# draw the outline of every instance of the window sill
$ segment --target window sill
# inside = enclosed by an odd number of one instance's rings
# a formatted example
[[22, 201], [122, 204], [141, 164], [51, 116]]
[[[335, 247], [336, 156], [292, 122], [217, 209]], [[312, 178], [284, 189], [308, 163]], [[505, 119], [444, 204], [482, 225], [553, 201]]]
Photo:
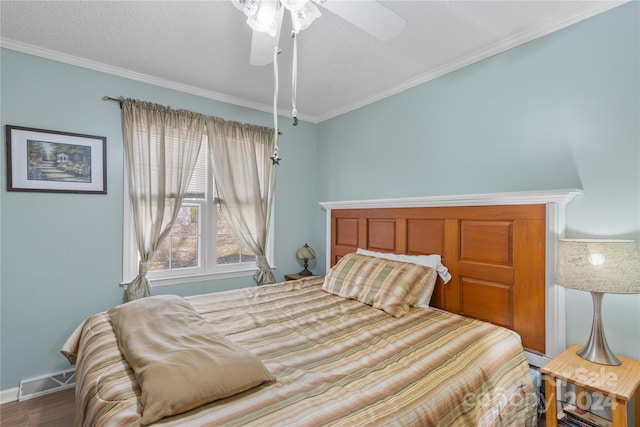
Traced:
[[[235, 270], [215, 273], [179, 276], [160, 278], [149, 278], [149, 279], [153, 287], [162, 286], [186, 284], [217, 280], [229, 279], [243, 277], [252, 277], [258, 269], [253, 268], [251, 269]], [[121, 283], [120, 286], [126, 289], [129, 283]]]

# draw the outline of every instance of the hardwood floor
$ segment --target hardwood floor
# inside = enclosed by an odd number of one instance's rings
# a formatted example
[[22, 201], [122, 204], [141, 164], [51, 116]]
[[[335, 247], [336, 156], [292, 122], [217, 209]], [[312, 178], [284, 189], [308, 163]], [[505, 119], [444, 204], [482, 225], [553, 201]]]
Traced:
[[11, 402], [0, 405], [0, 424], [3, 427], [65, 427], [74, 425], [75, 411], [75, 388], [65, 390], [21, 402]]

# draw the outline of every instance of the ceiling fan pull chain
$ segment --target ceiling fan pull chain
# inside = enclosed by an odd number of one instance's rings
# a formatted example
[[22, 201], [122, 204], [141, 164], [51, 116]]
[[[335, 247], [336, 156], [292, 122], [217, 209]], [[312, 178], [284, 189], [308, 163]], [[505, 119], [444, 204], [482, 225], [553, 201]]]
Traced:
[[281, 51], [277, 45], [274, 49], [273, 61], [274, 63], [274, 98], [273, 102], [274, 110], [274, 127], [277, 135], [278, 128], [277, 105], [279, 89], [278, 61], [278, 56]]
[[274, 134], [275, 144], [273, 153], [270, 157], [274, 165], [278, 164], [281, 159], [279, 156], [278, 137], [278, 113], [277, 104], [279, 88], [278, 63], [277, 58], [281, 51], [277, 45], [273, 50], [274, 68], [274, 99], [273, 103], [274, 119]]
[[298, 53], [297, 44], [297, 35], [296, 31], [292, 31], [292, 37], [294, 40], [293, 50], [292, 81], [292, 110], [293, 126], [297, 126], [298, 122], [297, 113], [297, 107], [296, 103], [297, 95], [297, 51]]

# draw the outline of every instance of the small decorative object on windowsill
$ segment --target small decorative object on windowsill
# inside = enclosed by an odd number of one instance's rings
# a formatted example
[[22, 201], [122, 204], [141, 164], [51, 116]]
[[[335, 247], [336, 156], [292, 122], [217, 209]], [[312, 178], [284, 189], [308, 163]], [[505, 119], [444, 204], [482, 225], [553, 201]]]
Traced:
[[316, 254], [313, 248], [312, 248], [305, 243], [305, 245], [299, 248], [296, 254], [297, 259], [303, 262], [304, 269], [297, 274], [304, 276], [310, 276], [314, 274], [308, 270], [308, 261], [316, 259]]
[[604, 333], [601, 312], [601, 303], [605, 293], [635, 294], [640, 293], [640, 254], [633, 240], [614, 240], [560, 239], [559, 246], [557, 276], [557, 283], [567, 288], [590, 291], [593, 299], [594, 313], [591, 332], [588, 342], [577, 353], [581, 358], [604, 365], [621, 365], [620, 361], [609, 348]]

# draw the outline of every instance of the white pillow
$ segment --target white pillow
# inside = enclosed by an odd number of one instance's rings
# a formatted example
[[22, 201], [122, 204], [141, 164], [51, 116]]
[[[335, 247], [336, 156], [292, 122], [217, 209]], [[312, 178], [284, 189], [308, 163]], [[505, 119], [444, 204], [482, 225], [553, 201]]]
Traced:
[[[372, 251], [358, 248], [356, 254], [371, 256], [396, 261], [412, 263], [429, 267], [435, 270], [446, 284], [451, 278], [448, 268], [441, 263], [441, 257], [439, 254], [425, 255], [406, 255]], [[417, 299], [413, 306], [424, 307], [429, 307], [429, 303], [432, 295], [435, 284], [436, 276], [434, 275], [431, 282], [426, 284], [419, 294]]]

